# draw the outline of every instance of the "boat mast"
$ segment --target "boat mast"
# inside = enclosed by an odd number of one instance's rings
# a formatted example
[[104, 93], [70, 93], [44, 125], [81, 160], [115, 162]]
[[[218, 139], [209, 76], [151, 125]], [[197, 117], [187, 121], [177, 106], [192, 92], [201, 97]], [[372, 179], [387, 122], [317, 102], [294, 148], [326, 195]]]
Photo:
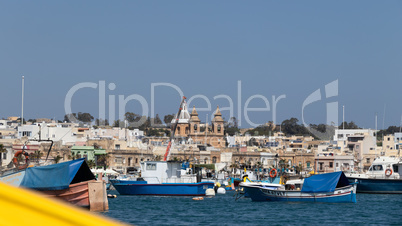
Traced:
[[21, 127], [24, 123], [24, 114], [23, 116], [24, 110], [24, 76], [22, 76], [22, 96], [21, 111]]
[[183, 98], [180, 104], [180, 106], [178, 112], [176, 116], [175, 122], [173, 127], [173, 131], [172, 129], [170, 138], [164, 157], [164, 161], [167, 161], [169, 156], [171, 145], [174, 138], [174, 135], [179, 121], [181, 110], [182, 112], [183, 107], [182, 107], [185, 101], [186, 97], [184, 95]]

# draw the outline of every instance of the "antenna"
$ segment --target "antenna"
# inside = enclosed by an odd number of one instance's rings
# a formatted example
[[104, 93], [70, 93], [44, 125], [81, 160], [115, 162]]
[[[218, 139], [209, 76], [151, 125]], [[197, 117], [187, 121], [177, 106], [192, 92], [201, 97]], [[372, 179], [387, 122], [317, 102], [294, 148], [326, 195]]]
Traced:
[[21, 125], [23, 125], [24, 121], [23, 112], [24, 114], [24, 108], [23, 110], [24, 106], [24, 76], [22, 76], [22, 99], [21, 114]]
[[385, 114], [386, 112], [386, 102], [384, 105], [384, 111], [383, 118], [383, 122], [382, 129], [384, 130]]
[[207, 146], [207, 136], [209, 127], [208, 124], [208, 114], [206, 114], [206, 119], [205, 128], [206, 126], [205, 131], [205, 149]]
[[377, 150], [377, 112], [375, 115], [375, 140], [376, 154], [376, 159], [377, 157], [377, 153], [378, 155]]
[[400, 128], [399, 134], [400, 132], [401, 134], [402, 124], [402, 115], [401, 115]]
[[345, 121], [345, 107], [343, 104], [343, 124], [342, 122], [343, 128], [342, 128], [344, 131]]

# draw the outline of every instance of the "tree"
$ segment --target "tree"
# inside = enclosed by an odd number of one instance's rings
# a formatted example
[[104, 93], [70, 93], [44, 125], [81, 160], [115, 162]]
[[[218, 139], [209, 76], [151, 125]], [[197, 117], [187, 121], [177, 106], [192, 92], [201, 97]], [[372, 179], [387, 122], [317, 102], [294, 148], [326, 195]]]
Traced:
[[86, 162], [89, 168], [95, 168], [96, 166], [96, 164], [94, 160], [86, 160]]
[[59, 163], [62, 158], [61, 156], [57, 155], [58, 156], [54, 157], [54, 160], [55, 164]]
[[358, 127], [352, 120], [350, 123], [348, 123], [345, 121], [346, 122], [342, 122], [339, 126], [338, 128], [343, 129], [343, 128], [346, 129], [360, 129], [359, 125]]
[[[72, 114], [67, 114], [64, 116], [64, 120], [62, 120], [68, 123], [72, 122], [76, 122], [77, 117], [76, 113], [70, 113]], [[71, 121], [72, 120], [74, 121]]]
[[31, 154], [30, 155], [32, 159], [36, 162], [40, 162], [39, 161], [43, 155], [44, 154], [40, 151], [38, 150], [36, 151], [35, 151]]
[[113, 124], [113, 127], [123, 127], [123, 122], [119, 120], [115, 120]]
[[106, 118], [105, 120], [101, 119], [96, 119], [95, 121], [95, 125], [98, 126], [108, 126], [109, 124], [108, 120]]
[[153, 122], [154, 122], [154, 125], [161, 125], [162, 123], [162, 122], [158, 114], [156, 114], [156, 115]]
[[231, 117], [229, 121], [230, 122], [226, 122], [224, 128], [225, 126], [225, 134], [229, 135], [230, 136], [236, 135], [235, 134], [240, 132], [240, 130], [239, 130], [237, 121], [236, 117]]
[[141, 116], [132, 112], [126, 112], [125, 114], [125, 118], [129, 123], [136, 122], [140, 120]]
[[311, 135], [311, 133], [303, 126], [305, 125], [299, 125], [298, 123], [298, 119], [296, 118], [293, 118], [285, 120], [281, 123], [282, 130], [286, 135]]
[[170, 125], [172, 120], [175, 118], [175, 114], [169, 114], [164, 116], [164, 120], [165, 124], [169, 126]]
[[78, 120], [82, 122], [87, 123], [91, 122], [94, 118], [91, 114], [87, 113], [78, 112]]
[[104, 167], [105, 170], [108, 166], [109, 154], [107, 153], [108, 154], [97, 155], [96, 158], [96, 165], [99, 166]]

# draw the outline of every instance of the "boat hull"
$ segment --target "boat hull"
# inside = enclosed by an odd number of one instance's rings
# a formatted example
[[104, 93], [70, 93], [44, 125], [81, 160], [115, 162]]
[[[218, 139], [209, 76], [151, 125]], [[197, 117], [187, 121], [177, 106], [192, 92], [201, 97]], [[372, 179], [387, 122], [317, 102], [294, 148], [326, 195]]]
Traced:
[[45, 196], [52, 197], [63, 200], [77, 206], [84, 207], [90, 207], [88, 181], [87, 181], [79, 183], [73, 184], [71, 184], [68, 189], [58, 190], [54, 190], [38, 191], [45, 194]]
[[358, 178], [348, 177], [349, 182], [355, 182], [353, 181], [357, 180], [357, 192], [360, 193], [366, 193], [387, 194], [402, 194], [402, 179], [376, 179], [362, 178]]
[[171, 183], [153, 184], [149, 184], [145, 181], [133, 181], [131, 182], [125, 181], [121, 183], [118, 181], [110, 180], [114, 188], [122, 195], [141, 195], [164, 196], [204, 196], [207, 189], [215, 187], [213, 182], [188, 183]]
[[297, 202], [311, 202], [344, 203], [356, 203], [356, 194], [353, 186], [349, 186], [342, 188], [337, 189], [333, 192], [329, 192], [309, 193], [293, 190], [274, 190], [267, 188], [255, 186], [242, 186], [250, 198], [254, 201], [274, 201]]

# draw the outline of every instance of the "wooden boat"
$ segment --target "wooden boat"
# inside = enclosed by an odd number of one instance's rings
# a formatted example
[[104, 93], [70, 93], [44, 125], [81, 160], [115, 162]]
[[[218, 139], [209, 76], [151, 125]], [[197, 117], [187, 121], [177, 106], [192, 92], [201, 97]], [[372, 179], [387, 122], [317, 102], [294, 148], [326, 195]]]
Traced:
[[25, 169], [25, 175], [21, 182], [20, 186], [38, 191], [45, 194], [45, 196], [57, 198], [68, 202], [74, 205], [88, 208], [94, 211], [104, 211], [108, 209], [108, 205], [106, 189], [106, 184], [102, 181], [96, 181], [94, 176], [87, 165], [84, 158], [46, 166], [33, 167]]
[[241, 183], [240, 185], [252, 200], [253, 201], [275, 201], [298, 202], [319, 202], [342, 203], [356, 203], [356, 184], [351, 185], [343, 172], [335, 172], [324, 174], [314, 175], [305, 179], [301, 190], [288, 190], [283, 187], [264, 186], [264, 184], [248, 183]]

